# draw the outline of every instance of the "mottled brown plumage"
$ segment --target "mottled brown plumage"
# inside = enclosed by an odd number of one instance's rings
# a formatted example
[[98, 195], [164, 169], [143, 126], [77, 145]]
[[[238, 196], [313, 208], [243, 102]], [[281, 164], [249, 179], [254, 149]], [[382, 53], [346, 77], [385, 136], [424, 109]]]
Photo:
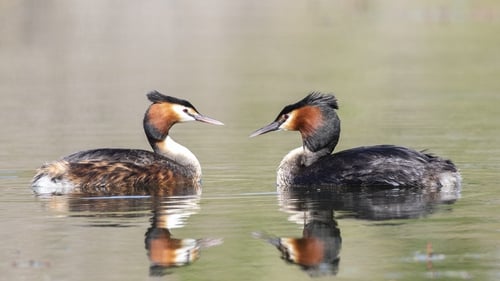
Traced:
[[65, 159], [41, 166], [38, 176], [46, 174], [55, 180], [66, 180], [73, 183], [75, 187], [72, 194], [88, 194], [104, 196], [117, 195], [148, 195], [152, 194], [164, 196], [191, 194], [190, 190], [201, 190], [199, 182], [188, 174], [184, 173], [181, 167], [175, 169], [165, 167], [162, 162], [148, 164], [147, 166], [139, 165], [128, 162], [114, 162], [98, 160], [98, 161], [87, 160], [78, 162], [67, 162]]

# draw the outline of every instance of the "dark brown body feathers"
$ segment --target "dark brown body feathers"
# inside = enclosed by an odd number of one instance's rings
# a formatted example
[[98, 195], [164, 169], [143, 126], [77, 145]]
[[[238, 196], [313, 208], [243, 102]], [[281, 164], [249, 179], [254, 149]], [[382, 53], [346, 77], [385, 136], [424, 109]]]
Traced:
[[74, 194], [88, 194], [104, 196], [119, 195], [190, 195], [200, 193], [199, 179], [194, 179], [188, 169], [163, 156], [144, 150], [110, 149], [98, 149], [75, 153], [55, 162], [42, 166], [35, 177], [34, 182], [43, 175], [48, 174], [54, 181], [63, 180], [70, 182], [74, 185]]

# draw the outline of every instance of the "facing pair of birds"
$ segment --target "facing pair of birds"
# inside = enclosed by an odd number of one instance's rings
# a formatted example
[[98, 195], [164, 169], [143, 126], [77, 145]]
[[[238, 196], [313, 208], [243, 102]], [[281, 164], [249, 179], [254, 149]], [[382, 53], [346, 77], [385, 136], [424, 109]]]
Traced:
[[[336, 112], [338, 108], [337, 100], [333, 95], [313, 92], [298, 102], [284, 107], [273, 122], [251, 134], [252, 137], [278, 130], [300, 131], [304, 145], [286, 154], [278, 168], [277, 184], [280, 188], [301, 187], [314, 187], [373, 188], [429, 188], [433, 190], [454, 190], [460, 187], [461, 177], [455, 165], [449, 160], [400, 146], [388, 145], [379, 145], [353, 148], [332, 154], [340, 135], [340, 121]], [[198, 186], [201, 178], [201, 166], [195, 155], [183, 146], [175, 142], [169, 135], [170, 127], [179, 122], [196, 121], [223, 126], [222, 122], [200, 114], [192, 104], [187, 101], [169, 96], [154, 91], [147, 94], [148, 99], [152, 102], [145, 114], [143, 124], [145, 132], [153, 151], [130, 149], [99, 149], [77, 152], [54, 162], [43, 165], [38, 171], [32, 182], [32, 187], [35, 193], [40, 194], [133, 195], [146, 195], [151, 194], [162, 195], [175, 194], [175, 189], [184, 186]]]

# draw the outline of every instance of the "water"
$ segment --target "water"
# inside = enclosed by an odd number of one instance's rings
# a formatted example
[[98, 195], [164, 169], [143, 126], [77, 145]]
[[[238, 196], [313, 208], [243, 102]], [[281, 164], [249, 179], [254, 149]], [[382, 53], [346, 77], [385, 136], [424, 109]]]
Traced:
[[[498, 177], [500, 159], [499, 90], [500, 5], [487, 1], [429, 1], [410, 3], [387, 1], [219, 1], [202, 3], [165, 1], [77, 1], [21, 1], [1, 3], [0, 85], [2, 124], [0, 159], [0, 217], [2, 221], [0, 262], [1, 280], [302, 280], [311, 278], [347, 280], [500, 280], [500, 227]], [[419, 194], [322, 195], [285, 195], [275, 193], [275, 167], [288, 151], [300, 145], [299, 134], [284, 132], [248, 139], [250, 132], [270, 122], [284, 105], [298, 100], [311, 90], [334, 91], [339, 99], [343, 133], [337, 150], [368, 144], [391, 143], [427, 150], [454, 160], [463, 174], [463, 191], [457, 201]], [[28, 186], [36, 168], [43, 163], [79, 150], [102, 147], [148, 148], [140, 123], [148, 103], [144, 94], [153, 89], [190, 100], [201, 112], [224, 122], [224, 127], [196, 124], [176, 125], [171, 136], [192, 150], [201, 161], [204, 175], [202, 196], [182, 198], [110, 198], [34, 197]], [[305, 270], [293, 262], [286, 262], [272, 242], [288, 246], [301, 241], [323, 246], [329, 261], [318, 270]], [[170, 245], [183, 245], [176, 268], [163, 268]]]

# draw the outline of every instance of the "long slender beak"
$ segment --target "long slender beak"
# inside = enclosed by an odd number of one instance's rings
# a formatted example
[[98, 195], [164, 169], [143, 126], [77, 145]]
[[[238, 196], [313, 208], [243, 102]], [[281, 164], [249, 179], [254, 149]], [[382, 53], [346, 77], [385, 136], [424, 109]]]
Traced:
[[216, 125], [224, 125], [223, 123], [215, 119], [211, 118], [210, 117], [199, 114], [194, 114], [192, 115], [195, 120], [201, 122]]
[[283, 122], [275, 121], [253, 132], [249, 137], [253, 137], [264, 134], [270, 132], [278, 130], [282, 123]]

